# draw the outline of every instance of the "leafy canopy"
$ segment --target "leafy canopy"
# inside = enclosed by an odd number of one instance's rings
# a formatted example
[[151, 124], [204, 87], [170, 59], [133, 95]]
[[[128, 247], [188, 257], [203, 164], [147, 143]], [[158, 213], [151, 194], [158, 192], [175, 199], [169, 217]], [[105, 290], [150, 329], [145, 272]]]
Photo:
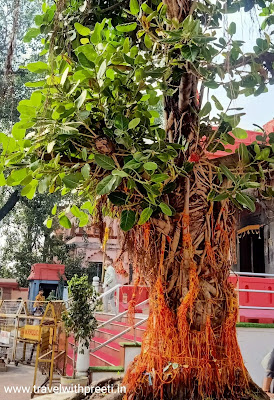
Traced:
[[[194, 2], [191, 14], [182, 21], [170, 17], [166, 3], [156, 0], [148, 3], [131, 0], [127, 8], [112, 20], [107, 13], [97, 12], [84, 1], [78, 1], [66, 8], [66, 0], [53, 5], [43, 4], [43, 13], [35, 18], [36, 27], [27, 33], [25, 40], [31, 40], [43, 32], [44, 55], [48, 55], [48, 62], [38, 61], [27, 65], [27, 70], [34, 73], [34, 81], [26, 85], [35, 88], [29, 99], [21, 101], [18, 107], [21, 117], [19, 122], [15, 124], [10, 135], [0, 134], [0, 142], [2, 146], [0, 185], [22, 186], [22, 196], [32, 199], [36, 193], [78, 193], [84, 201], [82, 206], [58, 211], [59, 223], [66, 228], [70, 228], [69, 211], [78, 219], [80, 227], [86, 225], [96, 209], [96, 202], [102, 200], [108, 208], [116, 205], [121, 216], [121, 228], [126, 231], [136, 224], [143, 224], [152, 216], [163, 214], [172, 217], [178, 210], [169, 203], [179, 180], [191, 174], [194, 165], [209, 154], [224, 149], [226, 144], [233, 144], [236, 138], [247, 138], [247, 132], [239, 126], [242, 113], [230, 105], [241, 94], [258, 96], [267, 90], [267, 85], [274, 82], [272, 62], [274, 53], [271, 38], [265, 31], [256, 41], [252, 52], [245, 54], [243, 50], [244, 41], [234, 40], [237, 25], [232, 21], [223, 38], [217, 34], [218, 28], [223, 27], [225, 15], [256, 7], [261, 9], [265, 18], [261, 30], [266, 30], [273, 23], [271, 1]], [[220, 201], [229, 197], [236, 205], [255, 210], [254, 199], [243, 191], [249, 188], [261, 188], [265, 196], [274, 194], [267, 183], [266, 168], [274, 162], [273, 150], [274, 134], [263, 134], [251, 149], [241, 144], [237, 156], [240, 161], [237, 168], [216, 164], [213, 169], [217, 180], [208, 200]], [[189, 151], [189, 137], [182, 135], [175, 143], [168, 135], [168, 120], [166, 130], [156, 122], [159, 115], [155, 109], [160, 102], [177, 99], [178, 84], [187, 72], [194, 75], [199, 83], [195, 95], [198, 110], [187, 110], [198, 118], [195, 130], [199, 147], [197, 154]], [[209, 102], [202, 102], [204, 90], [214, 90], [222, 86], [231, 102], [226, 110], [214, 94]], [[212, 102], [220, 113], [215, 117], [211, 118]], [[230, 182], [225, 191], [220, 187], [224, 178]]]

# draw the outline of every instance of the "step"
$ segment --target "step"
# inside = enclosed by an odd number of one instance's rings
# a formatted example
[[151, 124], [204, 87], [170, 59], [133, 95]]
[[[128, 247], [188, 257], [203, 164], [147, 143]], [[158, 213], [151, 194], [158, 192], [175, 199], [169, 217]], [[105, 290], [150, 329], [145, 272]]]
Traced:
[[[102, 322], [107, 321], [116, 316], [117, 315], [107, 313], [99, 312], [101, 313], [96, 313], [95, 316], [97, 320], [98, 321]], [[135, 314], [134, 320], [134, 324], [135, 323], [139, 322], [141, 319], [146, 319], [147, 317], [147, 315], [143, 314]], [[125, 315], [120, 317], [119, 322], [128, 323], [129, 321], [128, 319], [128, 315]]]
[[[121, 364], [119, 355], [115, 357], [111, 356], [106, 350], [108, 350], [105, 348], [103, 349], [98, 350], [90, 355], [90, 365], [92, 366], [101, 365], [118, 366]], [[101, 361], [105, 363], [104, 364], [100, 364], [99, 362]]]
[[[100, 337], [104, 339], [106, 341], [114, 336], [119, 335], [117, 334], [121, 333], [116, 330], [112, 329], [100, 328], [95, 331], [95, 337]], [[142, 340], [142, 336], [137, 336], [136, 334], [136, 340], [134, 339], [133, 328], [132, 330], [116, 339], [113, 341], [119, 344], [119, 342], [124, 341], [124, 339], [135, 342], [136, 341], [141, 342]]]
[[[111, 344], [105, 346], [100, 350], [102, 350], [112, 356], [118, 358], [120, 358], [120, 354], [121, 348], [119, 344], [115, 343], [109, 343]], [[90, 348], [91, 350], [99, 346], [100, 344], [105, 343], [105, 341], [104, 339], [100, 337], [97, 337], [93, 339], [90, 344]]]
[[[90, 366], [117, 366], [121, 364], [120, 359], [120, 355], [118, 352], [115, 356], [111, 355], [107, 348], [103, 348], [103, 350], [98, 350], [93, 353], [90, 353]], [[68, 349], [67, 354], [67, 358], [68, 364], [72, 365], [73, 363], [73, 348], [71, 343]], [[76, 358], [77, 360], [77, 356], [76, 354]]]

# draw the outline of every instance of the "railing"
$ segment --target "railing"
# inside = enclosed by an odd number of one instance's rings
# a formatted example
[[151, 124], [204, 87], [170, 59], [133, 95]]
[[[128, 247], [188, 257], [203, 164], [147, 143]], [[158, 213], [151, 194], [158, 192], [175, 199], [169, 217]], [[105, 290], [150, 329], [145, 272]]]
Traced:
[[[239, 279], [237, 282], [237, 286], [235, 289], [236, 292], [238, 292], [239, 308], [239, 309], [243, 309], [264, 310], [274, 310], [274, 307], [262, 306], [252, 306], [242, 305], [240, 304], [239, 293], [255, 293], [270, 294], [274, 294], [274, 290], [262, 289], [257, 289], [239, 288]], [[270, 278], [274, 278], [274, 274], [264, 273], [241, 272], [236, 271], [232, 271], [230, 276], [236, 275], [238, 277], [242, 277], [240, 276], [246, 277], [265, 278], [269, 277]], [[274, 280], [273, 283], [274, 285]]]
[[[105, 342], [90, 350], [90, 353], [94, 353], [96, 351], [109, 344], [115, 340], [118, 339], [133, 329], [134, 329], [134, 339], [136, 342], [136, 328], [144, 323], [148, 318], [148, 316], [146, 316], [132, 326], [127, 327], [126, 329], [114, 336], [109, 339]], [[120, 319], [122, 317], [128, 314], [128, 310], [125, 311], [104, 322], [97, 327], [97, 330], [108, 324]], [[148, 299], [142, 302], [137, 304], [136, 307], [139, 307], [148, 303]]]

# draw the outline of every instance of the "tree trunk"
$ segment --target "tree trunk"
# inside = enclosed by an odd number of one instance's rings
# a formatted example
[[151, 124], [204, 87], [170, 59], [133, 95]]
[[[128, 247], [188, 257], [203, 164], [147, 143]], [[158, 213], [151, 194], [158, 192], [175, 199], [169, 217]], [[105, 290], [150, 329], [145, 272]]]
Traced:
[[7, 214], [13, 209], [19, 200], [20, 198], [18, 191], [19, 190], [15, 190], [10, 196], [4, 205], [4, 206], [1, 207], [0, 212], [0, 221], [4, 219]]
[[[178, 212], [174, 217], [161, 220], [154, 220], [152, 224], [143, 225], [127, 236], [128, 248], [137, 271], [145, 278], [151, 289], [150, 296], [150, 315], [140, 354], [128, 369], [124, 381], [127, 388], [125, 399], [131, 400], [152, 399], [195, 400], [218, 399], [268, 399], [267, 395], [252, 381], [244, 365], [236, 337], [236, 325], [238, 309], [237, 299], [233, 287], [228, 280], [235, 253], [235, 228], [234, 209], [227, 199], [220, 202], [213, 202], [208, 199], [209, 194], [215, 187], [226, 186], [228, 182], [220, 183], [213, 166], [204, 155], [200, 145], [198, 113], [201, 105], [202, 89], [198, 97], [197, 90], [199, 78], [186, 61], [184, 67], [175, 67], [169, 84], [174, 94], [165, 99], [165, 115], [167, 140], [172, 143], [188, 143], [188, 150], [179, 154], [177, 161], [177, 168], [192, 163], [193, 169], [187, 176], [176, 181], [176, 191], [164, 199]], [[169, 20], [176, 19], [181, 22], [192, 13], [193, 2], [189, 0], [165, 0]]]
[[194, 168], [192, 182], [187, 177], [179, 197], [184, 198], [184, 208], [174, 219], [155, 220], [153, 224], [140, 227], [135, 231], [134, 244], [135, 263], [138, 265], [140, 273], [145, 275], [151, 288], [150, 299], [150, 313], [147, 330], [143, 340], [141, 352], [127, 371], [124, 382], [127, 387], [127, 394], [125, 398], [129, 400], [154, 399], [202, 400], [207, 399], [268, 399], [267, 395], [252, 381], [244, 365], [236, 337], [236, 325], [238, 309], [237, 299], [233, 287], [228, 281], [233, 256], [235, 240], [235, 231], [233, 209], [227, 200], [218, 203], [208, 201], [207, 196], [213, 184], [210, 171], [212, 167], [205, 161], [201, 161]]

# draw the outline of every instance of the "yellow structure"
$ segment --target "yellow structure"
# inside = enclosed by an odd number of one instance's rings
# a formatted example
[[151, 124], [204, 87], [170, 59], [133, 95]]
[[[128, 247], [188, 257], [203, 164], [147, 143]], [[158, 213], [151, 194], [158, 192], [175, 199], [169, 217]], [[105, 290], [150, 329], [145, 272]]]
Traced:
[[25, 328], [24, 335], [38, 335], [35, 368], [32, 392], [31, 397], [33, 397], [36, 386], [37, 374], [38, 369], [42, 370], [47, 376], [42, 386], [47, 385], [51, 390], [53, 381], [53, 375], [55, 371], [63, 375], [65, 375], [67, 351], [67, 340], [66, 335], [64, 332], [63, 325], [61, 319], [61, 315], [64, 309], [64, 304], [59, 302], [49, 302], [41, 319], [40, 325], [36, 327], [39, 329], [30, 330]]
[[[54, 371], [64, 376], [66, 370], [67, 348], [67, 337], [64, 328], [61, 316], [65, 309], [65, 305], [63, 301], [44, 302], [45, 312], [40, 316], [34, 316], [29, 314], [27, 304], [23, 301], [13, 301], [5, 300], [0, 303], [0, 330], [5, 337], [9, 340], [9, 346], [12, 351], [12, 355], [10, 361], [14, 361], [16, 366], [20, 362], [24, 362], [26, 357], [26, 351], [27, 345], [32, 345], [30, 359], [27, 361], [29, 364], [36, 348], [36, 355], [34, 376], [32, 392], [32, 398], [34, 395], [34, 388], [36, 388], [37, 376], [38, 370], [42, 371], [47, 377], [42, 385], [52, 387]], [[18, 345], [19, 343], [23, 344], [23, 354], [21, 360], [17, 359]]]

